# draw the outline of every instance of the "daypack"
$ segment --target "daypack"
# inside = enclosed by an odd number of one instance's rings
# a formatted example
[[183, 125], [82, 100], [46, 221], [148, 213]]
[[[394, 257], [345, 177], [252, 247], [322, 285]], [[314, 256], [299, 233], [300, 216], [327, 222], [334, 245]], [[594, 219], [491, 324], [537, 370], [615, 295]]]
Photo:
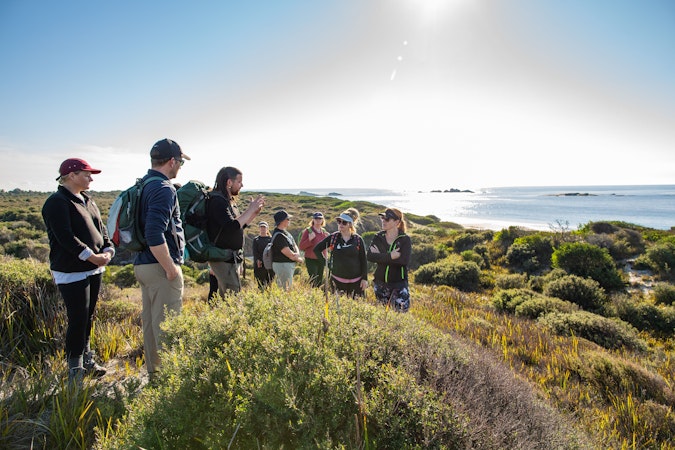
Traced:
[[140, 201], [142, 190], [147, 183], [154, 180], [162, 180], [163, 178], [155, 176], [147, 178], [144, 182], [141, 177], [136, 180], [136, 183], [118, 195], [110, 207], [107, 223], [108, 232], [111, 239], [118, 250], [126, 250], [134, 252], [139, 252], [144, 250], [147, 246], [143, 230], [140, 229]]
[[265, 247], [263, 251], [262, 258], [264, 268], [268, 270], [272, 270], [273, 266], [273, 258], [272, 247], [274, 240], [277, 235], [281, 234], [281, 232], [277, 232], [273, 233], [272, 238], [268, 244]]
[[[220, 194], [212, 193], [202, 181], [192, 180], [179, 188], [177, 192], [186, 243], [186, 257], [196, 262], [220, 261], [231, 262], [237, 252], [231, 249], [225, 249], [217, 247], [211, 243], [207, 233], [207, 214], [208, 202], [211, 196]], [[216, 237], [216, 241], [222, 230], [222, 228]]]

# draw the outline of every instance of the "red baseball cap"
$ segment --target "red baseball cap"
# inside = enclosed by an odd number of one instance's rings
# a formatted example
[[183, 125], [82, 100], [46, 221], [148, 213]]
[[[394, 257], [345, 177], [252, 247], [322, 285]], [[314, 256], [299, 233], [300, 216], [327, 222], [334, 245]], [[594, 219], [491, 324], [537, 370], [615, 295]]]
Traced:
[[92, 168], [87, 162], [82, 159], [76, 158], [71, 158], [64, 161], [61, 165], [59, 171], [60, 175], [57, 180], [61, 177], [73, 172], [80, 171], [87, 171], [93, 174], [97, 174], [101, 173], [101, 170]]

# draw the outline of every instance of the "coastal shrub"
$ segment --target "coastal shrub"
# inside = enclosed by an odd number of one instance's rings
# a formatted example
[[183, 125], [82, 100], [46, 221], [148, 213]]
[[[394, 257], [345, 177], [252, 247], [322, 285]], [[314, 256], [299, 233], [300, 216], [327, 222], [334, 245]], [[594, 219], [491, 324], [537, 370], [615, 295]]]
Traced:
[[46, 227], [43, 220], [41, 213], [11, 209], [0, 212], [0, 222], [25, 222], [32, 228], [42, 231], [46, 231]]
[[616, 318], [608, 318], [586, 311], [579, 311], [571, 313], [554, 312], [540, 317], [538, 321], [556, 334], [566, 336], [575, 336], [586, 339], [610, 350], [614, 350], [623, 348], [642, 351], [647, 349], [646, 343], [640, 338], [636, 329], [628, 323]]
[[[583, 353], [583, 362], [574, 368], [583, 381], [597, 387], [600, 394], [604, 394], [606, 400], [611, 402], [615, 396], [631, 396], [636, 399], [652, 401], [664, 405], [672, 405], [675, 400], [675, 393], [663, 377], [644, 368], [627, 359], [615, 357], [611, 353], [591, 350]], [[670, 422], [675, 426], [675, 420], [671, 414]], [[606, 388], [612, 386], [612, 391]]]
[[48, 261], [49, 257], [49, 248], [48, 244], [45, 244], [28, 239], [21, 239], [21, 240], [9, 242], [4, 245], [4, 250], [7, 255], [11, 255], [21, 259], [32, 258], [42, 262]]
[[544, 295], [551, 296], [572, 302], [587, 310], [598, 310], [607, 300], [607, 296], [602, 288], [597, 281], [588, 278], [584, 278], [574, 275], [566, 275], [566, 276], [553, 280], [544, 287]]
[[537, 233], [516, 238], [513, 244], [507, 253], [507, 262], [509, 259], [509, 253], [514, 246], [530, 249], [534, 252], [533, 260], [529, 262], [524, 261], [524, 265], [527, 266], [527, 272], [534, 272], [549, 268], [551, 264], [551, 258], [553, 251], [553, 241], [551, 237], [539, 232]]
[[500, 290], [494, 293], [492, 297], [492, 305], [499, 311], [514, 313], [517, 307], [521, 304], [534, 298], [539, 298], [543, 295], [528, 289], [522, 289], [516, 288], [514, 289], [510, 289]]
[[582, 231], [589, 230], [596, 234], [612, 234], [620, 230], [620, 228], [608, 222], [600, 221], [602, 222], [590, 222], [580, 229]]
[[104, 276], [106, 281], [115, 285], [121, 288], [125, 288], [137, 286], [139, 285], [135, 277], [133, 264], [129, 264], [122, 266], [109, 266], [106, 271]]
[[466, 250], [460, 253], [461, 258], [465, 261], [471, 261], [475, 263], [482, 269], [487, 268], [488, 263], [485, 258], [474, 250]]
[[633, 298], [624, 295], [613, 298], [612, 302], [608, 309], [611, 313], [641, 331], [649, 331], [661, 336], [667, 337], [675, 335], [675, 306], [657, 305], [644, 301], [637, 301]]
[[506, 255], [506, 262], [512, 270], [521, 271], [528, 273], [535, 273], [550, 267], [553, 250], [553, 242], [552, 238], [541, 233], [536, 233], [516, 238], [513, 243], [508, 249]]
[[495, 280], [495, 287], [502, 290], [520, 288], [524, 288], [528, 287], [528, 278], [526, 274], [516, 274], [511, 273], [507, 274], [502, 274], [497, 276]]
[[554, 297], [542, 296], [535, 296], [530, 299], [523, 302], [516, 306], [515, 311], [514, 310], [516, 316], [526, 317], [530, 319], [536, 319], [543, 315], [555, 312], [566, 313], [572, 313], [579, 310], [579, 306], [571, 302]]
[[480, 284], [480, 268], [475, 262], [459, 261], [446, 259], [445, 260], [420, 266], [415, 273], [415, 282], [426, 284], [433, 284], [451, 286], [464, 291], [476, 291]]
[[512, 245], [516, 238], [530, 234], [531, 232], [515, 226], [511, 226], [510, 228], [504, 229], [495, 233], [489, 246], [490, 259], [493, 265], [507, 264], [505, 260], [505, 256], [510, 246]]
[[654, 285], [652, 294], [654, 299], [655, 303], [660, 304], [675, 306], [675, 286], [670, 283], [659, 282]]
[[163, 367], [161, 383], [143, 391], [130, 409], [129, 416], [102, 444], [103, 448], [239, 448], [422, 448], [432, 441], [437, 448], [449, 448], [464, 441], [466, 432], [453, 405], [442, 391], [431, 387], [452, 383], [452, 372], [466, 363], [448, 339], [408, 317], [384, 317], [386, 310], [347, 301], [340, 306], [350, 311], [342, 318], [350, 323], [332, 322], [329, 333], [317, 337], [324, 301], [311, 295], [294, 297], [290, 303], [277, 291], [265, 297], [248, 292], [212, 308], [184, 312], [167, 322], [167, 348], [170, 352]]
[[552, 257], [552, 264], [554, 268], [561, 268], [571, 274], [586, 278], [590, 278], [595, 280], [606, 290], [614, 290], [622, 288], [624, 284], [613, 260], [607, 249], [602, 249], [596, 246], [583, 242], [563, 243], [559, 248], [554, 251]]
[[606, 248], [615, 261], [620, 261], [639, 254], [643, 252], [645, 247], [641, 234], [637, 231], [628, 229], [617, 229], [611, 234], [604, 233], [587, 235], [585, 239], [587, 243], [597, 246], [601, 248]]
[[675, 243], [667, 241], [661, 241], [648, 248], [643, 255], [639, 256], [636, 261], [636, 267], [647, 267], [660, 277], [664, 279], [671, 279], [675, 278]]
[[477, 245], [492, 240], [493, 234], [491, 231], [475, 232], [477, 231], [468, 231], [457, 234], [453, 239], [451, 245], [456, 253], [460, 254], [464, 251], [473, 249]]
[[413, 245], [413, 249], [409, 266], [412, 271], [423, 265], [435, 262], [447, 256], [447, 252], [443, 246], [439, 246], [432, 244], [419, 244], [417, 245]]

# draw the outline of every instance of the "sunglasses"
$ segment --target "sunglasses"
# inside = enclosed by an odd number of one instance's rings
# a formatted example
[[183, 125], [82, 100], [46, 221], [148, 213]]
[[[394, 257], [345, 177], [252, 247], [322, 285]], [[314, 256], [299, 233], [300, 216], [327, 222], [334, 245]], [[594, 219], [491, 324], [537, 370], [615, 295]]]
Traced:
[[340, 219], [336, 219], [336, 221], [338, 224], [339, 225], [348, 225], [350, 222]]
[[174, 158], [174, 160], [175, 160], [180, 164], [178, 165], [183, 166], [185, 162], [185, 160], [184, 159]]

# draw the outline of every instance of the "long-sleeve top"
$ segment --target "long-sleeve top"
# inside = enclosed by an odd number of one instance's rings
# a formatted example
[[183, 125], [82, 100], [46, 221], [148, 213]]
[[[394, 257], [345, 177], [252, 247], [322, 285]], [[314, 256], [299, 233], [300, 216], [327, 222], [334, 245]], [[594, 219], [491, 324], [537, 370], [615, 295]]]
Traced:
[[[316, 245], [330, 234], [323, 228], [317, 231], [311, 227], [306, 227], [303, 231], [301, 235], [300, 241], [298, 244], [299, 249], [304, 252], [305, 258], [310, 259], [319, 259], [319, 255], [315, 254], [313, 250]], [[309, 236], [310, 230], [315, 233], [314, 239], [310, 239]], [[326, 256], [326, 252], [323, 252], [318, 254], [325, 259]]]
[[367, 280], [367, 264], [365, 244], [362, 238], [357, 234], [352, 234], [349, 239], [345, 242], [339, 230], [325, 238], [314, 247], [314, 253], [319, 254], [325, 250], [329, 251], [328, 261], [331, 274], [344, 279], [352, 279], [359, 278]]
[[86, 259], [92, 255], [108, 250], [114, 253], [113, 245], [109, 238], [106, 228], [101, 219], [100, 212], [95, 202], [84, 191], [81, 198], [73, 194], [63, 186], [59, 186], [57, 191], [50, 195], [43, 205], [42, 216], [46, 226], [50, 249], [50, 269], [57, 272], [68, 273], [92, 273], [100, 268]]
[[152, 177], [160, 177], [161, 179], [149, 181], [143, 189], [139, 203], [140, 211], [140, 226], [144, 233], [148, 247], [137, 254], [134, 261], [134, 265], [153, 264], [158, 262], [149, 248], [166, 243], [173, 262], [182, 265], [185, 245], [185, 240], [180, 213], [180, 209], [175, 188], [168, 178], [159, 171], [149, 169], [143, 180]]
[[262, 267], [263, 255], [263, 251], [266, 246], [271, 240], [271, 236], [261, 236], [259, 235], [254, 238], [252, 242], [252, 250], [253, 256], [254, 268], [258, 268], [258, 260], [261, 264], [260, 267]]
[[214, 245], [219, 248], [235, 250], [235, 251], [243, 249], [244, 239], [244, 229], [236, 219], [240, 214], [237, 205], [222, 195], [212, 193], [207, 206], [207, 231], [209, 238]]
[[[393, 282], [403, 281], [408, 279], [408, 266], [410, 262], [412, 251], [411, 238], [406, 234], [401, 231], [391, 244], [387, 244], [385, 231], [381, 231], [374, 236], [371, 245], [376, 247], [380, 253], [371, 252], [370, 247], [367, 252], [367, 260], [377, 264], [374, 274], [374, 280], [388, 283]], [[391, 252], [397, 247], [401, 255], [396, 259], [392, 259]]]

